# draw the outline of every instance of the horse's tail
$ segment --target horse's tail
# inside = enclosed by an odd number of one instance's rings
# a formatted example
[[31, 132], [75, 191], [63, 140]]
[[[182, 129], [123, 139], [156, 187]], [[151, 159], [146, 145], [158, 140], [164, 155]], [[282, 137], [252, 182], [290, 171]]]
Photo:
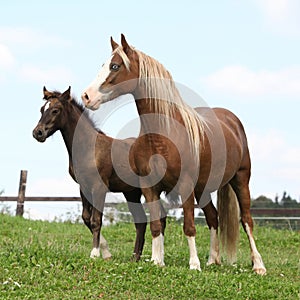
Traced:
[[223, 250], [225, 250], [229, 263], [234, 263], [236, 260], [237, 244], [239, 237], [239, 208], [237, 198], [235, 193], [230, 184], [226, 184], [226, 185], [219, 189], [217, 195], [217, 204], [219, 217], [220, 235], [221, 242]]

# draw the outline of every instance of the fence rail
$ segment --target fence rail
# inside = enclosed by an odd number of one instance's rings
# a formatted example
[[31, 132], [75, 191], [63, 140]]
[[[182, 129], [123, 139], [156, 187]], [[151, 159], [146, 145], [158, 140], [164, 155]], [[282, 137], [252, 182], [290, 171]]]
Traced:
[[[23, 216], [24, 210], [24, 203], [28, 201], [36, 202], [38, 201], [45, 202], [43, 201], [64, 202], [81, 202], [81, 197], [44, 197], [34, 196], [36, 197], [28, 196], [30, 197], [25, 196], [27, 177], [27, 170], [21, 170], [18, 197], [10, 196], [0, 196], [0, 202], [17, 202], [16, 215]], [[258, 220], [260, 219], [287, 220], [285, 219], [294, 220], [300, 220], [300, 208], [251, 208], [251, 212], [253, 216], [253, 218]], [[166, 209], [172, 209], [181, 208], [181, 205], [175, 205], [170, 203], [166, 203], [165, 206]], [[114, 207], [120, 203], [107, 203], [106, 206]], [[199, 206], [195, 205], [195, 207], [200, 208]]]

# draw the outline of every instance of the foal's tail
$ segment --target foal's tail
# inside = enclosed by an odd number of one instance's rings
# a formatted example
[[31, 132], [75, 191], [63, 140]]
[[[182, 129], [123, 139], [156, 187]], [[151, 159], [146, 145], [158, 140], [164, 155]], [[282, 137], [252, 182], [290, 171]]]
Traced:
[[222, 247], [226, 252], [229, 263], [233, 264], [236, 260], [237, 244], [239, 237], [239, 208], [237, 198], [235, 193], [230, 184], [226, 184], [226, 185], [219, 189], [217, 195], [217, 203], [219, 218], [220, 236]]

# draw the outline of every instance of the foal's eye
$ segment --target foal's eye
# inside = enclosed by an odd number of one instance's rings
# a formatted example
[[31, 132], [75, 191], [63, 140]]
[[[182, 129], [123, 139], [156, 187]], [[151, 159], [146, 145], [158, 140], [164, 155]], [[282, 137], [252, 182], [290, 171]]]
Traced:
[[118, 71], [120, 67], [120, 65], [116, 64], [111, 64], [110, 69], [113, 71]]
[[53, 115], [56, 115], [59, 111], [59, 109], [53, 109], [52, 112]]

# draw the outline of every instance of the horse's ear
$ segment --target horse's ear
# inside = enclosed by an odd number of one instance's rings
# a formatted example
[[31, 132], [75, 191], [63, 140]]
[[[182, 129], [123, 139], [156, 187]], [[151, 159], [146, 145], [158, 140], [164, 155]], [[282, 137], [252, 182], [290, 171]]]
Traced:
[[43, 95], [44, 95], [43, 99], [47, 100], [49, 96], [50, 97], [51, 96], [51, 92], [48, 91], [44, 85], [43, 90]]
[[128, 55], [132, 50], [132, 49], [127, 42], [125, 37], [124, 34], [121, 34], [121, 44], [125, 53]]
[[63, 102], [66, 101], [70, 101], [71, 99], [71, 86], [69, 86], [69, 88], [64, 92], [62, 94], [59, 99], [61, 99], [59, 100]]
[[114, 41], [112, 37], [110, 39], [113, 52], [117, 47], [119, 47], [119, 44]]

